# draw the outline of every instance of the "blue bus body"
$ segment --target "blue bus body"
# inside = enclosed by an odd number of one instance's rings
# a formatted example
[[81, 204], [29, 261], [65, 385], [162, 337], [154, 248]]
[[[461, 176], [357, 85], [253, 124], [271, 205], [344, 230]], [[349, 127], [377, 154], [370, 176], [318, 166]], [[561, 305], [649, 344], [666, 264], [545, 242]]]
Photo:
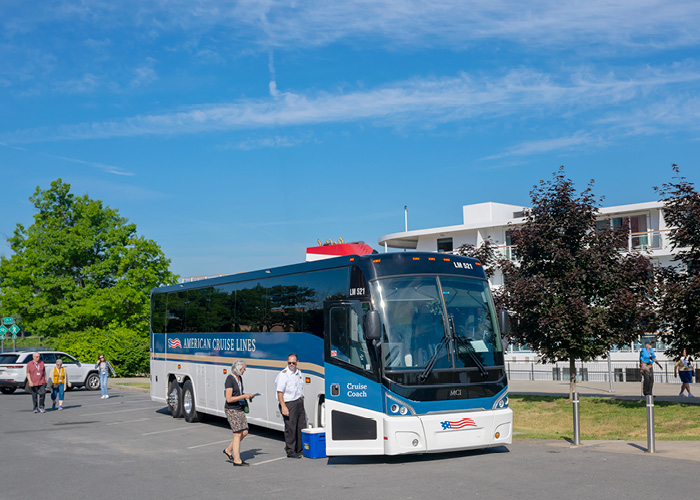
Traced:
[[[512, 443], [512, 411], [508, 408], [507, 381], [498, 325], [486, 278], [477, 260], [458, 256], [414, 252], [359, 256], [353, 255], [157, 288], [151, 293], [151, 399], [167, 404], [173, 416], [196, 422], [203, 414], [224, 415], [224, 382], [233, 360], [242, 358], [248, 366], [244, 379], [246, 392], [262, 394], [250, 404], [249, 423], [282, 430], [283, 425], [277, 402], [274, 380], [291, 352], [297, 354], [305, 381], [305, 405], [309, 426], [325, 428], [327, 455], [401, 454], [450, 451], [502, 445]], [[369, 310], [377, 310], [381, 318], [381, 340], [366, 340], [364, 319]]]

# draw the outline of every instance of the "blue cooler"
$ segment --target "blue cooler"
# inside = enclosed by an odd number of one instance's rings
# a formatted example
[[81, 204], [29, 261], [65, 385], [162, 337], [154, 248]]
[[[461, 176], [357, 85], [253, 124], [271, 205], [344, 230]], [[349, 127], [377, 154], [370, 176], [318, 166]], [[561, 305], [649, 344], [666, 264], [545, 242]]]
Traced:
[[327, 457], [326, 453], [325, 430], [324, 428], [308, 428], [302, 430], [303, 457], [314, 459]]

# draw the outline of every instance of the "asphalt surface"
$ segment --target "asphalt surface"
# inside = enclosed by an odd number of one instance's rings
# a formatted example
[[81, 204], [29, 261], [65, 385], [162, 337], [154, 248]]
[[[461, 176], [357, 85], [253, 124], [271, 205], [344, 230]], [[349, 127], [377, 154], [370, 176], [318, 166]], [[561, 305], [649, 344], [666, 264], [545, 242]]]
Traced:
[[225, 419], [213, 418], [203, 423], [191, 424], [172, 418], [161, 404], [151, 402], [147, 393], [111, 388], [109, 400], [101, 400], [99, 392], [76, 390], [66, 393], [65, 410], [33, 415], [30, 396], [18, 390], [14, 395], [0, 395], [0, 500], [23, 498], [71, 499], [94, 498], [107, 499], [142, 498], [155, 499], [230, 498], [277, 498], [292, 499], [325, 498], [344, 499], [371, 498], [428, 499], [508, 497], [545, 500], [567, 498], [635, 498], [674, 495], [695, 498], [697, 491], [692, 472], [700, 469], [700, 463], [666, 452], [667, 442], [657, 442], [657, 454], [652, 455], [631, 443], [622, 443], [623, 451], [605, 447], [603, 443], [586, 443], [578, 448], [562, 441], [516, 441], [513, 445], [480, 451], [395, 457], [338, 457], [327, 459], [286, 459], [282, 433], [252, 426], [250, 436], [243, 441], [243, 458], [253, 466], [234, 469], [221, 452], [232, 436]]

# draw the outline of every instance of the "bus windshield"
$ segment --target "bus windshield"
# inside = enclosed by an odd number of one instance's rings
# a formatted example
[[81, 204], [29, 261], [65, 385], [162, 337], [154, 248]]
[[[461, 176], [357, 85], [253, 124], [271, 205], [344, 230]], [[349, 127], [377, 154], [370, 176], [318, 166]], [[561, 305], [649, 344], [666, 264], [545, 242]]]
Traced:
[[421, 370], [432, 364], [430, 370], [476, 368], [495, 365], [502, 347], [496, 324], [496, 319], [487, 282], [467, 278], [428, 276], [413, 276], [377, 280], [371, 284], [377, 306], [382, 316], [383, 328], [382, 356], [385, 370]]

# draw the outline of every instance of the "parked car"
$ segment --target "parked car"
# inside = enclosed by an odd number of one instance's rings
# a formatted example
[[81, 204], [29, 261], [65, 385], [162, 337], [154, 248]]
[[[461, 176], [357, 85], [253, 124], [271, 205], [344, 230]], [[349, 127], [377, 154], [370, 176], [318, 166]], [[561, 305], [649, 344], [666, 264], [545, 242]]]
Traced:
[[39, 352], [46, 367], [47, 378], [50, 376], [57, 359], [61, 359], [67, 376], [73, 387], [84, 387], [89, 390], [98, 390], [100, 386], [99, 374], [92, 363], [84, 364], [69, 354], [57, 351], [15, 351], [0, 353], [0, 391], [4, 394], [12, 394], [18, 388], [24, 388], [25, 392], [29, 392], [26, 370], [27, 365], [32, 359], [33, 352]]

